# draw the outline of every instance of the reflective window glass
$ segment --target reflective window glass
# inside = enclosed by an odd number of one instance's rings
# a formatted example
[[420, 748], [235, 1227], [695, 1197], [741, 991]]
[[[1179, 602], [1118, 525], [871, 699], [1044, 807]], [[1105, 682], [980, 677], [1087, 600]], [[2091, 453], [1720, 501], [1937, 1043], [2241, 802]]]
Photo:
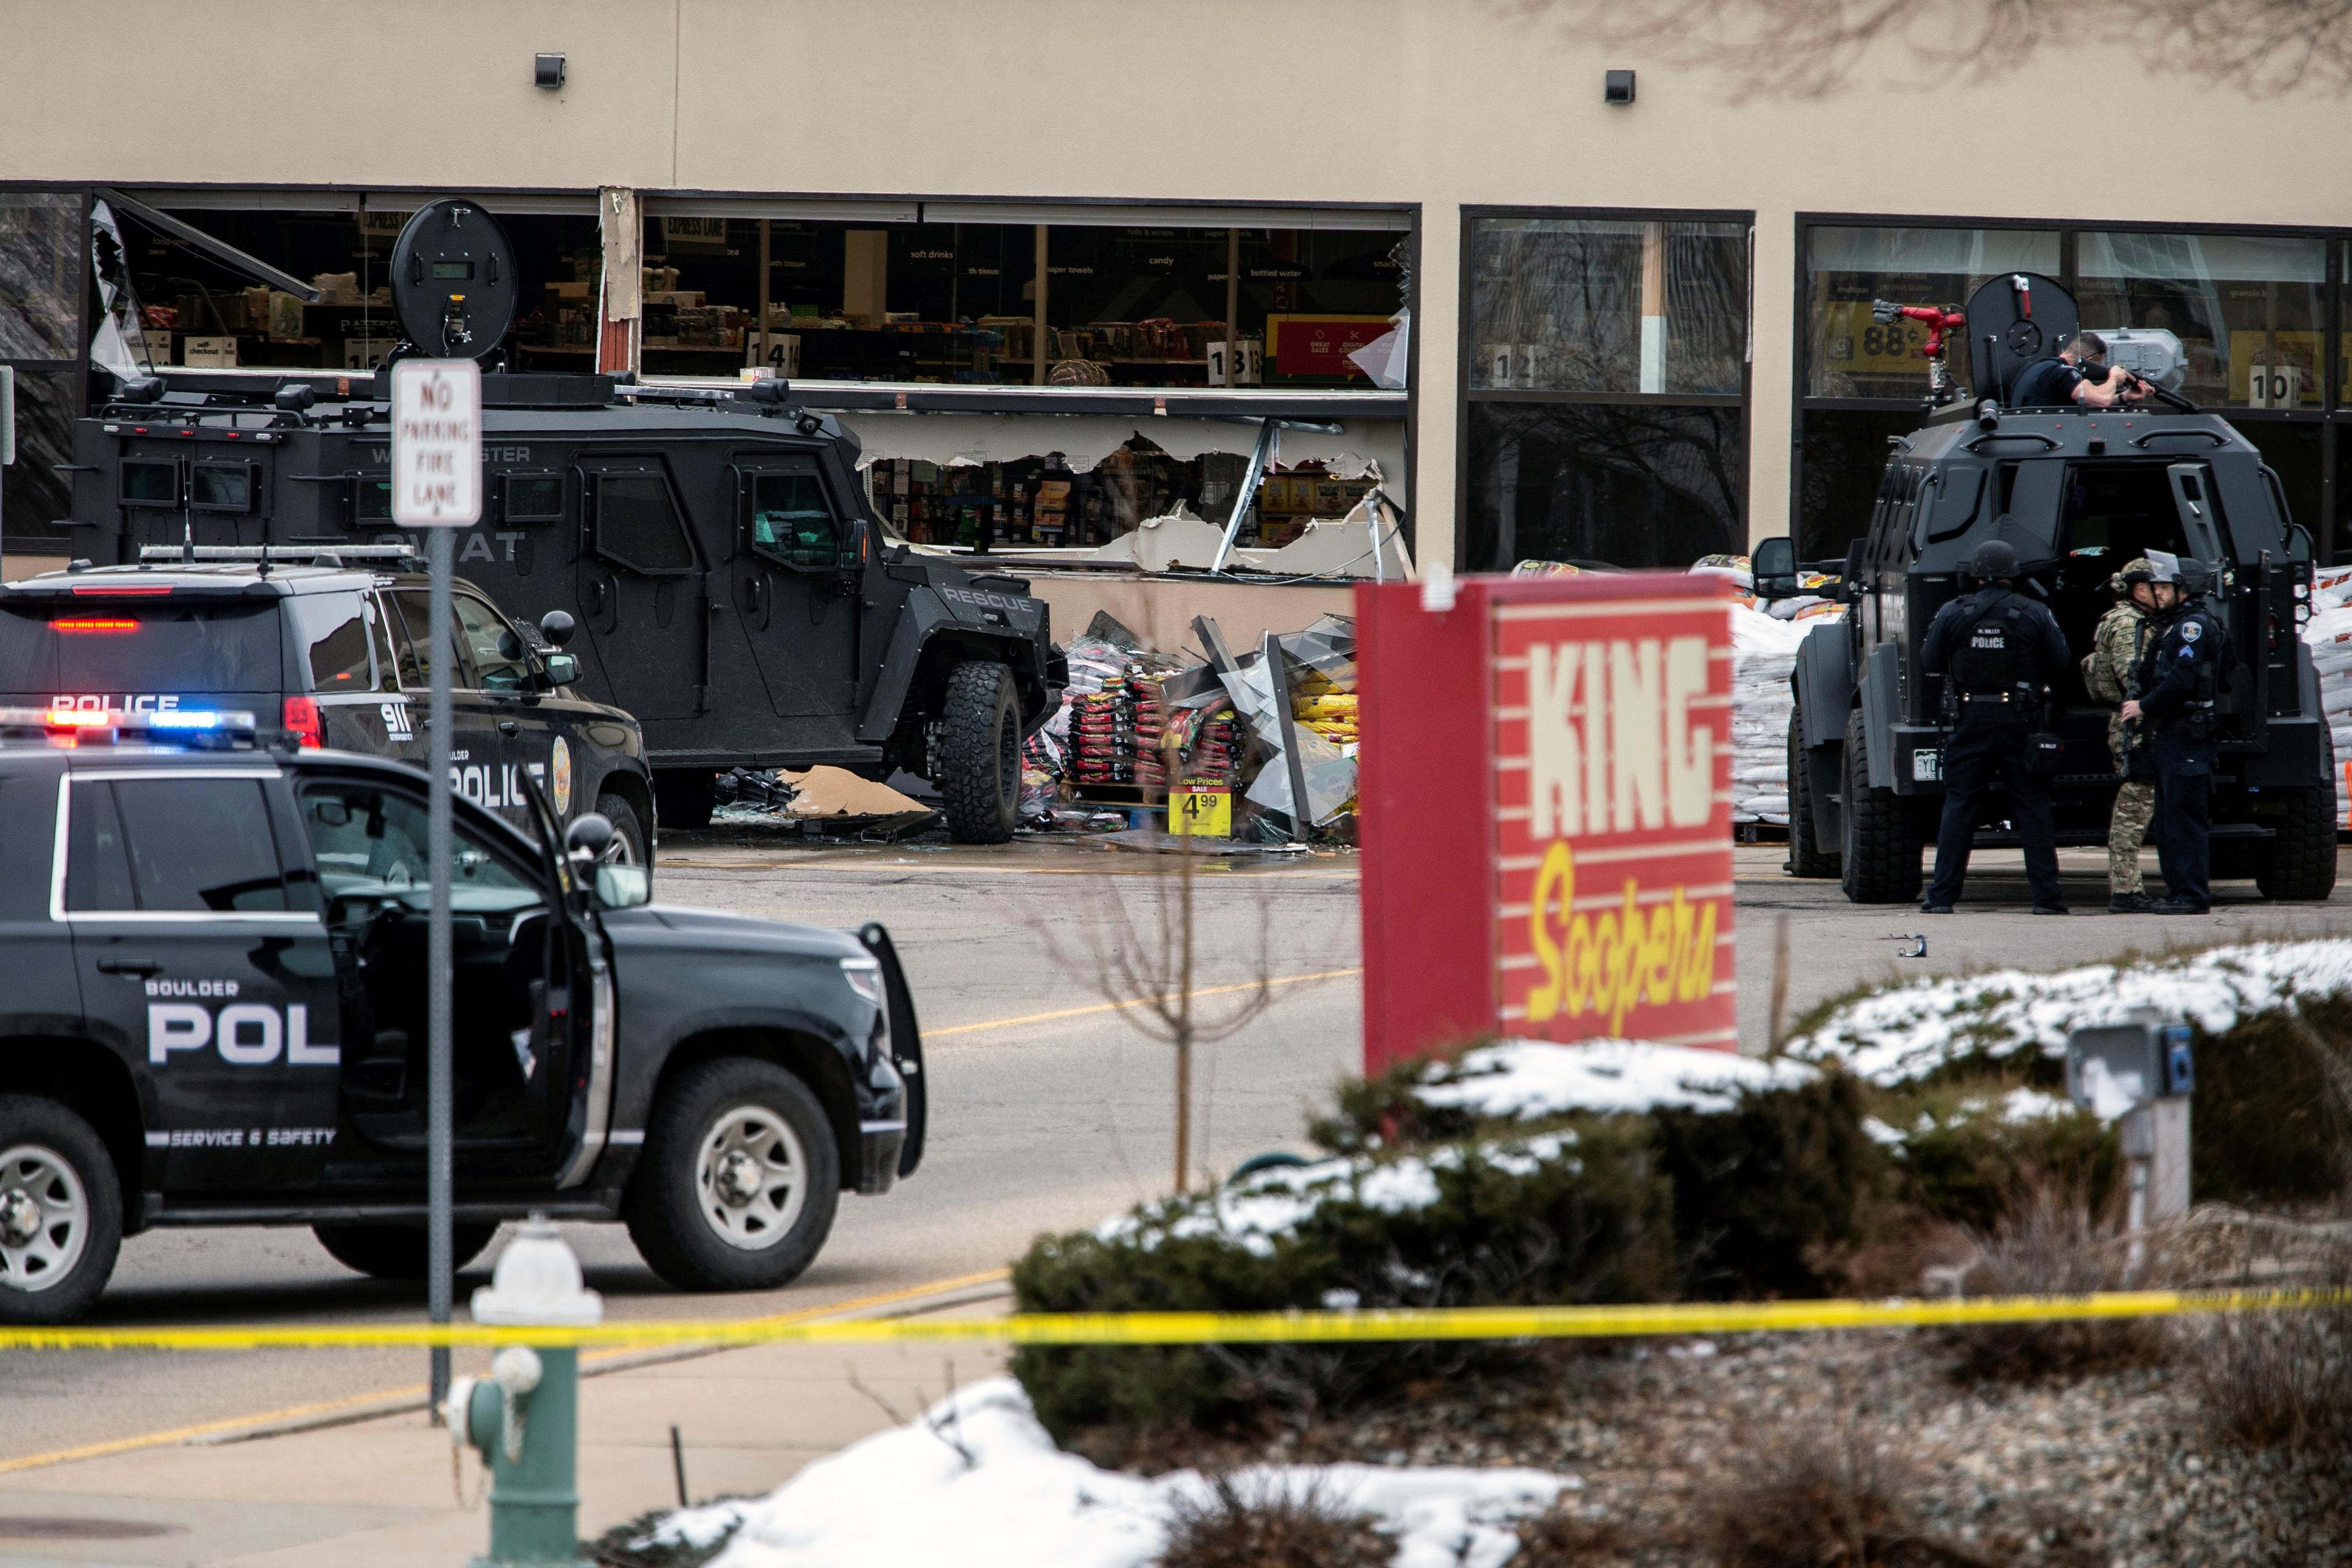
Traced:
[[193, 468], [191, 479], [191, 501], [197, 510], [245, 512], [253, 510], [253, 473], [249, 465], [199, 464]]
[[559, 474], [518, 474], [508, 477], [504, 490], [503, 517], [509, 521], [558, 521], [563, 515], [563, 480]]
[[2262, 408], [2315, 407], [2322, 402], [2326, 246], [2324, 240], [2273, 237], [2092, 232], [2077, 241], [2078, 301], [2084, 330], [2118, 340], [2110, 345], [2109, 362], [2127, 363], [2204, 405]]
[[755, 547], [794, 566], [826, 569], [836, 564], [839, 541], [835, 520], [816, 477], [806, 474], [761, 474], [754, 477], [752, 487], [752, 538]]
[[1477, 400], [1469, 405], [1470, 515], [1460, 559], [1465, 571], [1506, 571], [1522, 560], [1562, 561], [1630, 567], [1684, 567], [1706, 554], [1741, 549], [1746, 463], [1738, 407], [1678, 407], [1640, 404], [1518, 404]]
[[312, 689], [322, 694], [370, 690], [373, 677], [367, 627], [362, 615], [362, 599], [354, 594], [297, 595], [287, 602], [295, 630], [303, 646]]
[[[426, 894], [431, 885], [428, 813], [423, 801], [362, 784], [319, 783], [304, 787], [299, 816], [319, 867], [321, 884], [330, 900], [355, 896]], [[504, 854], [489, 846], [461, 822], [454, 825], [455, 869], [450, 901], [460, 910], [481, 912], [525, 908], [541, 901], [539, 884]]]
[[78, 342], [82, 303], [82, 271], [85, 251], [79, 195], [47, 192], [0, 191], [0, 359], [64, 360], [79, 358]]
[[518, 634], [490, 605], [468, 593], [453, 595], [453, 612], [471, 684], [480, 689], [516, 690], [528, 683], [529, 671]]
[[596, 536], [599, 552], [642, 571], [680, 571], [693, 568], [694, 552], [663, 479], [657, 474], [608, 474], [600, 475], [597, 485]]
[[[1926, 327], [1908, 321], [1884, 327], [1874, 321], [1872, 305], [1878, 299], [1903, 305], [1963, 305], [1976, 287], [2001, 272], [2032, 271], [2056, 278], [2061, 270], [2060, 239], [2056, 231], [1989, 228], [1816, 226], [1808, 229], [1806, 252], [1808, 313], [1808, 395], [1823, 397], [1919, 397], [1927, 392]], [[1956, 344], [1948, 363], [1964, 385], [1969, 378], [1965, 348]]]
[[[74, 909], [176, 912], [284, 910], [289, 907], [261, 780], [253, 779], [157, 778], [78, 783], [73, 789], [68, 833], [68, 905]], [[77, 881], [72, 860], [85, 845], [93, 861], [88, 875]]]
[[[73, 422], [83, 415], [79, 374], [74, 371], [35, 371], [19, 368], [16, 380], [16, 452], [15, 464], [0, 467], [0, 500], [4, 500], [5, 538], [37, 548], [45, 545], [57, 553], [73, 553], [61, 547], [70, 540], [85, 550], [90, 538], [61, 521], [72, 516], [71, 483], [58, 467], [72, 463]], [[6, 284], [0, 280], [0, 310], [5, 310]]]
[[1466, 330], [1470, 388], [1655, 394], [1738, 394], [1747, 354], [1748, 228], [1744, 223], [1657, 221], [1626, 218], [1474, 218], [1469, 225], [1470, 313]]

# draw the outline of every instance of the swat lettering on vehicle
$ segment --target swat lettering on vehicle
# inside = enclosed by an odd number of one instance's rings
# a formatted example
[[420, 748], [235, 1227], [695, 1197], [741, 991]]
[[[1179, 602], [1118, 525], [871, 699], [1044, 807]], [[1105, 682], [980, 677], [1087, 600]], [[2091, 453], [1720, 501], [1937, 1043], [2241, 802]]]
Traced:
[[[261, 1004], [238, 1004], [220, 1009], [217, 1016], [204, 1005], [183, 1003], [152, 1003], [148, 1008], [149, 1063], [167, 1066], [173, 1053], [197, 1050], [213, 1044], [223, 1060], [237, 1066], [265, 1066], [283, 1058], [289, 1066], [335, 1066], [341, 1062], [340, 1046], [310, 1044], [307, 1004], [290, 1004], [283, 1010]], [[235, 986], [233, 982], [204, 982], [199, 984]]]

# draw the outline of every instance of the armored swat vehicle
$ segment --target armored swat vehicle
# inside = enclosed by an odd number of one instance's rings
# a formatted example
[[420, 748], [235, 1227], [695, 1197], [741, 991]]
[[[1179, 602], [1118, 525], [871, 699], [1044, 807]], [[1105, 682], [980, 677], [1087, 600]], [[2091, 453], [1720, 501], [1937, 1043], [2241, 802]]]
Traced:
[[[1015, 825], [1021, 741], [1055, 710], [1066, 668], [1052, 646], [1048, 611], [1020, 578], [968, 571], [896, 540], [863, 498], [856, 441], [833, 419], [797, 406], [781, 380], [727, 389], [655, 387], [600, 374], [505, 374], [494, 353], [484, 357], [484, 517], [457, 540], [457, 571], [530, 622], [559, 609], [578, 619], [575, 654], [585, 695], [629, 710], [642, 723], [661, 825], [690, 828], [709, 819], [716, 773], [730, 767], [836, 764], [877, 778], [902, 768], [934, 782], [959, 840], [1002, 842]], [[101, 564], [137, 563], [145, 546], [299, 546], [315, 560], [334, 546], [412, 542], [391, 521], [389, 369], [371, 375], [295, 374], [262, 391], [195, 371], [134, 380], [76, 428], [71, 524], [92, 531], [84, 553]], [[405, 354], [465, 358], [502, 340], [515, 299], [513, 258], [493, 220], [471, 203], [444, 200], [416, 213], [395, 245], [390, 269]]]
[[[2107, 581], [2126, 562], [2156, 549], [2210, 563], [2218, 586], [2208, 600], [2236, 656], [2215, 697], [2220, 760], [2212, 796], [2214, 876], [2250, 876], [2273, 899], [2324, 900], [2336, 878], [2332, 749], [2311, 658], [2297, 632], [2311, 612], [2312, 550], [2309, 533], [2291, 521], [2279, 478], [2231, 424], [2169, 394], [2116, 407], [2016, 408], [2010, 397], [2029, 363], [2055, 356], [2079, 331], [2075, 301], [2052, 279], [2014, 273], [1983, 285], [1965, 309], [1974, 397], [1938, 374], [1924, 428], [1894, 442], [1874, 510], [1843, 562], [1811, 563], [1837, 574], [1847, 616], [1815, 627], [1799, 650], [1788, 743], [1791, 873], [1837, 878], [1855, 902], [1904, 902], [1919, 895], [1922, 846], [1933, 843], [1942, 806], [1943, 679], [1923, 669], [1920, 644], [1937, 608], [1970, 588], [1964, 566], [1979, 544], [1999, 539], [2014, 547], [2023, 566], [2017, 586], [2048, 604], [2079, 658], [2111, 598]], [[2104, 844], [2116, 784], [2105, 733], [2110, 709], [2092, 700], [2073, 667], [2049, 696], [2048, 721], [2065, 743], [2053, 791], [2059, 844]], [[1799, 563], [1787, 538], [1763, 541], [1753, 555], [1759, 593], [1775, 599], [1797, 594]], [[2019, 843], [2005, 821], [1978, 830], [1978, 846]]]

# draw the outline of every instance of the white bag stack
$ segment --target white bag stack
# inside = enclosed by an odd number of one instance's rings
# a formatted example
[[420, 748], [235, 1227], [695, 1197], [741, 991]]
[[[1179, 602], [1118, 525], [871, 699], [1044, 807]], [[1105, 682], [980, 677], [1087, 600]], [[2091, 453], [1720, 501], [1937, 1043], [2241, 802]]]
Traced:
[[2345, 763], [2352, 758], [2352, 567], [2336, 566], [2315, 572], [2312, 616], [2302, 635], [2312, 655], [2326, 720], [2331, 727], [2337, 765], [2331, 780], [2337, 796], [2336, 817], [2340, 827], [2352, 823], [2352, 802], [2347, 802]]
[[1786, 761], [1787, 734], [1792, 710], [1791, 677], [1799, 647], [1814, 626], [1832, 616], [1815, 616], [1800, 622], [1782, 620], [1740, 603], [1732, 607], [1733, 677], [1732, 701], [1732, 816], [1735, 823], [1761, 822], [1785, 826], [1789, 819]]

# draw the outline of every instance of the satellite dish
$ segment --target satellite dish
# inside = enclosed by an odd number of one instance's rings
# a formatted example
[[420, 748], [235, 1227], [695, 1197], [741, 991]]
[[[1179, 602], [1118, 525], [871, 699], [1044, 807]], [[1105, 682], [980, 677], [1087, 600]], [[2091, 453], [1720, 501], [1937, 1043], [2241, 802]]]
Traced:
[[2003, 272], [1990, 279], [1970, 296], [1965, 308], [1974, 392], [1979, 398], [1994, 397], [2006, 406], [2021, 372], [2033, 362], [2053, 358], [2079, 332], [2079, 311], [2074, 299], [2057, 280], [2033, 272]]
[[475, 202], [446, 198], [416, 211], [403, 228], [391, 253], [391, 284], [395, 310], [404, 335], [425, 357], [478, 360], [499, 349], [513, 319], [519, 289], [511, 247], [495, 219]]

